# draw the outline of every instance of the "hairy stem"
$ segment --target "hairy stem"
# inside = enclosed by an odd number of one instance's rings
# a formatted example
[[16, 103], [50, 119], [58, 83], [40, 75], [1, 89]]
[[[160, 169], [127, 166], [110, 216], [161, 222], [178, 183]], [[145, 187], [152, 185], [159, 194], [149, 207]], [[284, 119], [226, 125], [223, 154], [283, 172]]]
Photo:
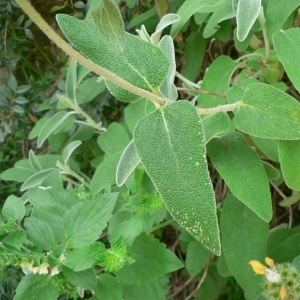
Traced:
[[207, 114], [211, 114], [220, 112], [224, 112], [231, 111], [235, 110], [241, 105], [242, 101], [238, 101], [238, 102], [232, 104], [228, 104], [211, 108], [204, 108], [198, 107], [197, 110], [199, 114], [200, 115]]
[[45, 21], [27, 0], [16, 0], [17, 3], [36, 25], [43, 31], [45, 35], [70, 56], [76, 60], [82, 65], [86, 67], [98, 75], [102, 76], [112, 81], [127, 90], [138, 95], [149, 99], [154, 102], [157, 108], [163, 105], [167, 102], [164, 99], [150, 92], [140, 88], [136, 86], [117, 76], [113, 73], [95, 64], [83, 56], [77, 51], [75, 50], [54, 31]]
[[269, 60], [270, 56], [270, 44], [267, 36], [266, 25], [266, 21], [264, 15], [263, 7], [262, 6], [259, 14], [258, 19], [258, 20], [262, 28], [263, 35], [264, 39], [264, 42], [266, 51], [266, 55], [265, 57], [267, 62]]
[[201, 87], [197, 84], [196, 84], [193, 82], [189, 80], [178, 72], [175, 73], [176, 77], [177, 77], [190, 86], [196, 88], [196, 89], [200, 89]]

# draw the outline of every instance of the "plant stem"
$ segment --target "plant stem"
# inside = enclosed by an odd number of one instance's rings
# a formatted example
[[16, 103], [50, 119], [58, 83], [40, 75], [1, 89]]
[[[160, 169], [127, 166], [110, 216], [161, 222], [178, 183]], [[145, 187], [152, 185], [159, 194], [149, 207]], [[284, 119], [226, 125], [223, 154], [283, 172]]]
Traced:
[[167, 226], [173, 223], [175, 220], [172, 219], [172, 220], [167, 221], [159, 224], [153, 227], [152, 228], [150, 232], [150, 233], [159, 229]]
[[199, 114], [200, 115], [207, 114], [211, 114], [219, 112], [224, 112], [231, 111], [235, 110], [241, 105], [242, 101], [238, 101], [238, 102], [232, 104], [228, 104], [211, 108], [204, 108], [198, 107], [197, 110]]
[[190, 86], [194, 87], [194, 88], [198, 89], [202, 88], [197, 84], [196, 84], [193, 82], [189, 80], [178, 72], [175, 73], [176, 77], [177, 77]]
[[265, 59], [266, 57], [266, 61], [268, 61], [270, 57], [270, 46], [269, 41], [267, 36], [266, 25], [266, 21], [264, 15], [263, 7], [262, 6], [259, 14], [258, 19], [258, 20], [262, 28], [264, 40], [266, 52]]
[[236, 60], [236, 61], [240, 61], [244, 59], [249, 57], [256, 56], [265, 57], [261, 54], [255, 53], [249, 53], [251, 54], [247, 54], [242, 56], [237, 59]]
[[70, 56], [76, 60], [81, 64], [91, 70], [98, 75], [102, 76], [112, 81], [127, 90], [138, 95], [149, 99], [154, 102], [157, 108], [167, 103], [164, 99], [154, 94], [138, 87], [121, 78], [107, 70], [95, 64], [83, 56], [77, 51], [75, 50], [54, 31], [45, 21], [27, 0], [15, 0], [18, 4], [23, 10], [36, 24], [44, 33], [45, 35]]
[[177, 90], [182, 91], [191, 92], [200, 93], [212, 95], [224, 98], [226, 98], [226, 95], [215, 92], [205, 90], [193, 89], [183, 88], [177, 87]]

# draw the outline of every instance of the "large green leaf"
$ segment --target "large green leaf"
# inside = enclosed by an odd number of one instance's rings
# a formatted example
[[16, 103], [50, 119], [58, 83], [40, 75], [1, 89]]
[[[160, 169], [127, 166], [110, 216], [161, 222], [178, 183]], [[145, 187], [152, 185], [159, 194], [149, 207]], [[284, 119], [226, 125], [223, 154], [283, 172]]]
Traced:
[[284, 24], [287, 19], [298, 6], [300, 5], [299, 0], [280, 1], [276, 0], [268, 0], [268, 4], [266, 12], [266, 17], [265, 15], [266, 21], [267, 35], [270, 42], [272, 42], [272, 38], [273, 34], [279, 32], [281, 28], [282, 30]]
[[238, 40], [242, 41], [245, 40], [254, 23], [258, 16], [261, 9], [261, 0], [250, 0], [252, 1], [244, 0], [239, 0], [237, 7], [236, 15], [237, 25], [237, 36]]
[[299, 73], [300, 59], [298, 55], [294, 55], [299, 51], [300, 43], [300, 28], [292, 28], [285, 31], [275, 32], [273, 35], [273, 41], [275, 50], [278, 57], [280, 61], [283, 65], [286, 72], [288, 76], [294, 85], [296, 89], [300, 92], [300, 77]]
[[279, 157], [282, 173], [284, 178], [287, 185], [290, 189], [300, 191], [300, 140], [295, 141], [279, 141]]
[[133, 257], [135, 261], [129, 265], [125, 265], [121, 270], [116, 273], [117, 278], [122, 281], [131, 284], [141, 284], [152, 281], [162, 276], [167, 273], [177, 270], [183, 267], [183, 265], [173, 252], [167, 249], [165, 244], [160, 243], [159, 240], [155, 239], [153, 235], [147, 235], [143, 233], [137, 238], [135, 240], [131, 248], [130, 249], [130, 253]]
[[[206, 72], [201, 87], [201, 89], [205, 90], [212, 91], [224, 94], [230, 85], [231, 78], [239, 63], [233, 60], [227, 56], [219, 56], [210, 66]], [[216, 96], [208, 94], [200, 94], [198, 97], [198, 104], [204, 107], [213, 107], [217, 105], [221, 105], [226, 103], [226, 98], [223, 98]]]
[[[169, 67], [169, 62], [162, 50], [155, 46], [131, 34], [125, 33], [126, 40], [123, 52], [119, 52], [106, 43], [93, 20], [79, 20], [67, 15], [57, 15], [57, 20], [63, 32], [71, 43], [90, 60], [96, 64], [108, 70], [118, 76], [134, 85], [151, 92], [155, 90], [162, 84], [168, 73]], [[107, 87], [118, 99], [129, 102], [134, 102], [140, 99], [141, 97], [125, 90], [109, 80], [106, 80]]]
[[117, 196], [119, 194], [115, 193], [113, 194], [109, 194], [101, 195], [86, 202], [81, 202], [75, 205], [70, 209], [65, 212], [63, 219], [64, 219], [65, 236], [66, 242], [75, 247], [81, 247], [85, 245], [89, 244], [95, 241], [99, 236], [102, 232], [111, 216], [111, 213], [115, 205]]
[[235, 124], [238, 129], [254, 136], [265, 138], [287, 140], [291, 140], [300, 139], [300, 104], [294, 98], [282, 91], [269, 85], [260, 83], [256, 84], [252, 84], [247, 88], [242, 101], [235, 115]]
[[110, 274], [106, 273], [102, 273], [99, 277], [98, 280], [98, 284], [95, 290], [96, 292], [96, 298], [91, 298], [94, 300], [100, 300], [104, 299], [109, 300], [123, 300], [121, 287], [119, 283], [116, 279], [115, 277]]
[[232, 195], [231, 195], [226, 198], [223, 210], [221, 216], [220, 224], [222, 239], [222, 247], [228, 267], [232, 274], [248, 296], [247, 299], [255, 299], [262, 291], [263, 277], [255, 275], [249, 263], [250, 260], [257, 260], [263, 263], [266, 256], [268, 233], [268, 223], [264, 221], [260, 218], [250, 209]]
[[5, 202], [2, 209], [2, 215], [7, 219], [11, 219], [15, 222], [16, 222], [20, 223], [24, 217], [25, 213], [25, 206], [23, 201], [19, 198], [13, 195], [12, 195], [8, 197]]
[[34, 274], [30, 274], [23, 277], [16, 290], [16, 294], [13, 299], [16, 300], [25, 300], [23, 299], [38, 300], [42, 299], [45, 300], [55, 300], [58, 298], [59, 294], [58, 290], [53, 286], [52, 282], [51, 277], [44, 275]]
[[215, 138], [209, 142], [207, 147], [209, 156], [214, 166], [225, 181], [234, 195], [259, 216], [266, 221], [270, 221], [272, 217], [272, 203], [268, 179], [265, 170], [259, 157], [253, 149], [249, 147], [246, 140], [242, 134], [234, 132], [220, 138]]
[[102, 0], [100, 6], [97, 10], [92, 12], [93, 18], [105, 42], [113, 47], [118, 51], [123, 51], [125, 46], [126, 41], [125, 34], [124, 23], [119, 9], [115, 1], [111, 0]]
[[202, 1], [196, 0], [186, 0], [183, 4], [179, 9], [177, 13], [177, 14], [180, 18], [180, 20], [173, 25], [171, 31], [170, 35], [174, 38], [178, 33], [180, 30], [189, 19], [192, 15], [199, 11], [204, 12], [212, 12], [212, 11], [226, 0], [200, 0]]
[[219, 255], [221, 250], [220, 247], [219, 232], [216, 215], [216, 207], [213, 190], [207, 167], [205, 143], [205, 138], [202, 123], [195, 107], [189, 101], [178, 101], [154, 111], [142, 119], [137, 125], [134, 132], [134, 142], [141, 161], [172, 216], [177, 221], [197, 239], [201, 242], [213, 252]]

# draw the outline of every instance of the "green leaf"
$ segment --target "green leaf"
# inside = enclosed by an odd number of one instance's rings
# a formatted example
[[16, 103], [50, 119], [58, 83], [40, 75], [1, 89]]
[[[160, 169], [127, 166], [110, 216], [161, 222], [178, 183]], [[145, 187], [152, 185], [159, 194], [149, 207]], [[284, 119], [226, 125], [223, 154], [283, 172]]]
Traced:
[[184, 266], [172, 251], [166, 249], [166, 245], [161, 243], [151, 235], [142, 234], [137, 238], [136, 238], [130, 250], [130, 254], [134, 257], [135, 262], [129, 265], [124, 266], [121, 270], [116, 273], [117, 278], [123, 282], [131, 284], [141, 284], [152, 281], [162, 276], [167, 273], [172, 272], [179, 269]]
[[162, 277], [150, 282], [143, 284], [139, 285], [135, 284], [127, 284], [123, 282], [119, 282], [122, 288], [124, 297], [125, 300], [137, 299], [150, 300], [156, 299], [154, 300], [165, 300], [168, 288], [168, 278], [166, 277]]
[[77, 61], [74, 59], [72, 59], [70, 64], [68, 68], [68, 71], [66, 81], [66, 94], [69, 99], [73, 102], [76, 103], [77, 101], [76, 97], [77, 79]]
[[20, 223], [24, 217], [25, 215], [25, 206], [23, 201], [19, 198], [13, 195], [12, 195], [8, 197], [5, 202], [2, 209], [2, 214], [6, 219], [10, 219], [10, 218], [14, 221]]
[[63, 218], [65, 211], [73, 206], [78, 203], [78, 199], [68, 191], [64, 190], [50, 189], [44, 190], [37, 188], [31, 189], [27, 192], [29, 201], [34, 207], [33, 212], [33, 216], [47, 223], [52, 229], [54, 233], [56, 241], [60, 242], [63, 240], [65, 232], [63, 222]]
[[278, 145], [279, 141], [278, 140], [274, 140], [256, 137], [251, 137], [254, 142], [267, 158], [268, 158], [275, 162], [279, 162]]
[[271, 180], [275, 180], [279, 178], [280, 176], [280, 172], [272, 165], [264, 161], [263, 160], [263, 165], [264, 167], [269, 181]]
[[243, 135], [236, 132], [234, 132], [220, 138], [214, 138], [207, 146], [208, 154], [214, 166], [225, 181], [233, 194], [260, 217], [266, 221], [270, 221], [272, 217], [272, 203], [268, 179], [260, 158], [254, 150], [248, 146], [247, 142]]
[[234, 121], [237, 128], [242, 131], [254, 136], [263, 138], [287, 140], [293, 140], [300, 139], [300, 106], [299, 102], [289, 95], [271, 86], [261, 83], [256, 84], [251, 84], [246, 90], [243, 100], [236, 113]]
[[154, 111], [142, 119], [137, 125], [134, 132], [134, 142], [141, 161], [172, 216], [177, 221], [197, 239], [201, 242], [213, 252], [219, 255], [220, 251], [219, 233], [216, 215], [216, 206], [212, 186], [207, 167], [205, 143], [205, 138], [201, 120], [195, 107], [189, 101], [178, 101]]
[[149, 100], [145, 99], [141, 99], [141, 100], [135, 103], [133, 103], [124, 108], [125, 120], [127, 125], [131, 132], [133, 132], [136, 125], [138, 121], [148, 113], [149, 113], [149, 105], [150, 107], [150, 111], [154, 110], [155, 108], [154, 104]]
[[253, 34], [251, 30], [250, 31], [246, 38], [242, 41], [239, 41], [237, 37], [237, 28], [235, 28], [233, 34], [234, 39], [234, 43], [236, 48], [239, 52], [243, 52], [249, 47]]
[[93, 290], [96, 288], [97, 284], [97, 280], [96, 275], [92, 269], [82, 270], [84, 271], [75, 272], [72, 270], [63, 265], [62, 267], [62, 271], [67, 280], [74, 285], [77, 286], [81, 287], [88, 290]]
[[288, 197], [283, 199], [283, 200], [279, 202], [279, 205], [283, 207], [287, 207], [288, 206], [293, 205], [299, 201], [300, 199], [300, 192], [294, 191], [293, 191], [291, 196]]
[[206, 44], [206, 40], [203, 37], [202, 32], [198, 31], [191, 34], [190, 35], [187, 39], [185, 43], [185, 67], [182, 73], [182, 75], [189, 79], [189, 80], [193, 81], [198, 77], [205, 55]]
[[265, 17], [266, 19], [266, 26], [267, 36], [270, 42], [272, 43], [272, 38], [273, 34], [279, 32], [281, 28], [282, 29], [287, 29], [290, 27], [284, 28], [284, 24], [287, 19], [299, 6], [299, 0], [280, 1], [276, 0], [268, 0], [268, 4]]
[[171, 14], [164, 15], [161, 19], [159, 23], [156, 28], [155, 32], [151, 35], [151, 43], [155, 45], [158, 45], [163, 30], [170, 25], [175, 23], [179, 21], [180, 19], [180, 18], [177, 14], [169, 13]]
[[118, 51], [122, 52], [124, 49], [126, 41], [124, 25], [122, 17], [118, 7], [114, 0], [102, 0], [101, 3], [100, 8], [92, 12], [93, 18], [105, 42], [116, 49]]
[[282, 173], [285, 181], [287, 185], [290, 189], [300, 191], [300, 154], [299, 156], [300, 150], [300, 141], [299, 140], [295, 141], [279, 141], [279, 157]]
[[41, 147], [44, 142], [60, 125], [64, 124], [66, 125], [65, 130], [62, 129], [62, 131], [68, 130], [70, 129], [67, 125], [66, 120], [69, 119], [73, 124], [75, 120], [74, 115], [72, 114], [77, 113], [73, 111], [69, 112], [64, 111], [60, 111], [53, 116], [45, 123], [40, 132], [38, 137], [38, 141], [37, 143], [38, 147]]
[[124, 150], [127, 145], [128, 145], [130, 141], [128, 135], [123, 126], [118, 123], [114, 122], [112, 123], [111, 123], [106, 132], [102, 133], [99, 137], [97, 141], [101, 148], [106, 154], [111, 155]]
[[71, 208], [66, 211], [63, 218], [64, 219], [65, 237], [67, 243], [75, 247], [81, 247], [85, 245], [89, 244], [95, 241], [101, 234], [103, 230], [106, 226], [111, 216], [111, 213], [115, 205], [117, 196], [119, 194], [115, 193], [113, 194], [109, 194], [101, 195], [86, 202], [81, 202], [75, 205]]
[[[104, 81], [99, 82], [99, 78], [93, 77], [85, 80], [79, 85], [76, 91], [77, 103], [79, 104], [86, 103], [92, 100], [106, 89], [106, 86]], [[90, 92], [86, 93], [87, 89]]]
[[296, 54], [300, 46], [300, 28], [292, 28], [285, 31], [281, 30], [280, 32], [275, 32], [273, 35], [273, 41], [275, 50], [278, 57], [280, 61], [283, 65], [286, 72], [288, 76], [299, 93], [300, 89], [300, 78], [297, 66], [300, 66], [300, 59]]
[[68, 161], [70, 157], [77, 147], [81, 145], [83, 143], [80, 141], [74, 141], [72, 142], [64, 149], [63, 154], [64, 163], [66, 164]]
[[[91, 61], [134, 85], [151, 92], [157, 89], [164, 81], [168, 73], [169, 67], [169, 63], [163, 52], [157, 47], [131, 34], [125, 33], [126, 41], [124, 50], [121, 53], [107, 44], [99, 31], [93, 20], [79, 20], [67, 15], [57, 15], [57, 20], [63, 32], [71, 43]], [[108, 88], [119, 100], [130, 102], [135, 102], [142, 97], [125, 90], [109, 80], [105, 80]]]
[[204, 115], [201, 116], [203, 124], [205, 135], [206, 143], [208, 143], [212, 138], [220, 133], [224, 132], [230, 128], [230, 119], [227, 114], [227, 113], [223, 112], [219, 112], [214, 114]]
[[92, 194], [93, 193], [94, 194], [99, 192], [106, 187], [107, 187], [116, 183], [116, 175], [117, 167], [121, 157], [122, 153], [123, 152], [119, 152], [107, 157], [106, 157], [96, 170], [91, 182], [90, 189]]
[[160, 87], [160, 91], [164, 96], [166, 98], [172, 101], [175, 101], [178, 97], [176, 86], [174, 85], [174, 81], [176, 69], [175, 53], [174, 46], [172, 39], [170, 36], [164, 36], [159, 43], [158, 47], [163, 51], [168, 59], [170, 66], [168, 74], [165, 80]]
[[24, 191], [30, 188], [35, 187], [41, 185], [41, 184], [47, 176], [48, 176], [55, 170], [57, 170], [54, 168], [50, 168], [36, 173], [27, 179], [22, 185], [20, 189], [22, 191]]
[[34, 217], [29, 217], [31, 218], [26, 218], [24, 223], [28, 237], [29, 240], [35, 245], [43, 250], [51, 250], [56, 244], [55, 237], [53, 232], [50, 226], [45, 222]]
[[[201, 89], [205, 90], [212, 91], [219, 93], [224, 94], [229, 87], [232, 75], [240, 63], [235, 61], [230, 58], [231, 57], [225, 56], [219, 56], [210, 66], [206, 72], [201, 87]], [[198, 97], [198, 105], [205, 107], [213, 107], [219, 105], [226, 104], [226, 98], [222, 98], [220, 97], [208, 94], [200, 94]]]
[[30, 150], [29, 153], [29, 160], [33, 169], [37, 172], [42, 171], [43, 169], [39, 161], [32, 150]]
[[53, 285], [52, 282], [51, 277], [44, 275], [34, 274], [30, 274], [23, 277], [16, 290], [16, 295], [14, 296], [14, 300], [25, 300], [23, 299], [38, 300], [42, 299], [45, 300], [57, 300], [59, 293]]
[[97, 242], [95, 242], [95, 243], [83, 246], [79, 248], [75, 248], [72, 252], [67, 255], [65, 261], [64, 259], [63, 265], [64, 265], [76, 272], [84, 270], [90, 268], [95, 262], [93, 258], [96, 252], [105, 247], [103, 243]]
[[261, 8], [261, 0], [254, 0], [250, 1], [246, 0], [239, 0], [237, 7], [236, 17], [237, 25], [237, 37], [239, 41], [241, 41], [245, 40], [260, 12]]
[[97, 300], [105, 299], [106, 300], [123, 300], [121, 287], [119, 283], [114, 276], [113, 276], [109, 274], [105, 273], [100, 275], [98, 279], [98, 283], [96, 289]]
[[210, 12], [214, 11], [215, 8], [222, 4], [225, 0], [200, 0], [202, 1], [194, 0], [186, 0], [183, 4], [179, 9], [177, 13], [181, 20], [177, 22], [172, 26], [170, 35], [174, 38], [189, 19], [192, 15], [199, 11], [200, 12]]
[[226, 198], [223, 210], [221, 216], [220, 224], [222, 240], [222, 247], [228, 267], [232, 274], [248, 296], [248, 299], [255, 299], [262, 291], [263, 276], [256, 276], [254, 272], [249, 264], [250, 260], [257, 260], [263, 263], [266, 256], [268, 233], [268, 223], [259, 218], [255, 213], [232, 195], [231, 195]]
[[193, 241], [188, 244], [186, 258], [186, 268], [190, 276], [193, 276], [200, 272], [206, 265], [209, 260], [210, 254], [210, 253], [202, 244], [197, 241]]
[[21, 251], [21, 249], [20, 249], [27, 240], [27, 236], [25, 231], [10, 231], [8, 235], [1, 239], [2, 243], [9, 245], [16, 248]]
[[292, 261], [293, 259], [299, 255], [299, 248], [300, 232], [299, 227], [291, 229], [279, 229], [270, 233], [268, 244], [268, 248], [267, 255], [273, 259], [277, 263], [283, 263], [288, 261]]
[[226, 1], [216, 7], [205, 27], [203, 33], [204, 40], [205, 39], [207, 39], [217, 32], [220, 27], [219, 23], [223, 22], [222, 21], [230, 19], [234, 17], [235, 15], [233, 11], [232, 5], [231, 1]]
[[125, 149], [121, 157], [117, 167], [116, 174], [116, 182], [119, 187], [123, 185], [138, 165], [140, 163], [140, 159], [139, 157], [133, 140], [132, 140]]

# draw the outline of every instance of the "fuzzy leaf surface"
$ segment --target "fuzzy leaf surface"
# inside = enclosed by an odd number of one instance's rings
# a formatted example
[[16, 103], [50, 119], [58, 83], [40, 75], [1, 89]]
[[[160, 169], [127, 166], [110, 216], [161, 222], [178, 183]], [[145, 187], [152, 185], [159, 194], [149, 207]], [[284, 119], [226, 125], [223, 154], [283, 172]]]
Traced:
[[172, 216], [178, 222], [198, 240], [201, 242], [213, 252], [219, 255], [220, 249], [219, 230], [216, 215], [216, 207], [214, 194], [207, 167], [205, 143], [205, 138], [202, 123], [195, 107], [189, 101], [178, 101], [154, 111], [142, 119], [137, 125], [134, 132], [134, 142], [141, 161]]
[[269, 85], [261, 83], [251, 84], [246, 90], [241, 104], [236, 112], [234, 121], [237, 128], [244, 132], [257, 137], [273, 139], [288, 140], [295, 140], [300, 139], [300, 105], [298, 101], [289, 95], [282, 91]]

